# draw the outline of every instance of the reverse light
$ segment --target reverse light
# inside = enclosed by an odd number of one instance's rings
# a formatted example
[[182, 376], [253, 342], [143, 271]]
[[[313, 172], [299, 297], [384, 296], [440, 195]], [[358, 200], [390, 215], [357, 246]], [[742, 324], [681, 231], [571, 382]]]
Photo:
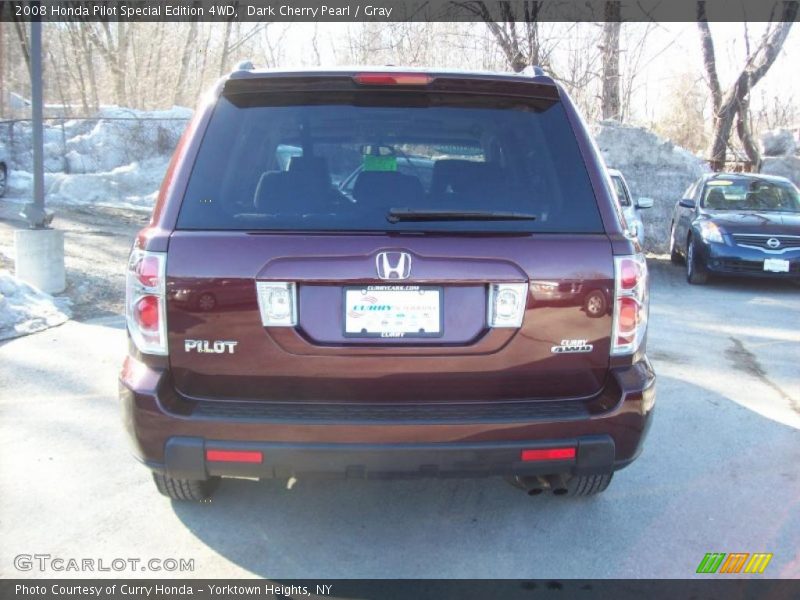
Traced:
[[562, 460], [574, 460], [576, 456], [576, 449], [573, 447], [563, 447], [561, 448], [535, 449], [527, 449], [521, 451], [521, 460], [527, 462]]
[[355, 75], [353, 78], [358, 84], [363, 85], [388, 86], [400, 85], [407, 86], [422, 86], [430, 84], [433, 80], [432, 76], [421, 73], [361, 73]]
[[714, 222], [705, 220], [707, 221], [700, 221], [698, 224], [701, 236], [706, 242], [724, 243], [721, 230]]
[[149, 252], [135, 248], [130, 255], [126, 277], [126, 318], [128, 330], [132, 340], [141, 353], [148, 354], [167, 355], [166, 320], [166, 284], [165, 280], [166, 264], [166, 257], [165, 253]]
[[256, 283], [259, 307], [263, 325], [271, 327], [293, 327], [297, 325], [297, 309], [296, 286], [294, 282], [262, 282]]
[[648, 314], [648, 275], [646, 261], [642, 254], [615, 257], [615, 297], [612, 332], [612, 355], [622, 355], [634, 353], [639, 347], [643, 339], [646, 330]]
[[528, 288], [528, 283], [515, 283], [511, 284], [490, 284], [489, 289], [487, 307], [487, 320], [489, 327], [498, 328], [515, 328], [521, 326], [527, 302]]

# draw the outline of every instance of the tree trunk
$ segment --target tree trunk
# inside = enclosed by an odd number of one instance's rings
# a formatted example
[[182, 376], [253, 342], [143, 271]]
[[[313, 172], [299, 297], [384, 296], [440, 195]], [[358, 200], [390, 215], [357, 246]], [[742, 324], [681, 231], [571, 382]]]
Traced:
[[621, 113], [620, 90], [620, 72], [619, 68], [621, 17], [620, 2], [608, 1], [605, 6], [605, 21], [603, 25], [603, 32], [602, 55], [603, 59], [602, 90], [602, 113], [603, 119], [620, 120]]
[[186, 83], [186, 79], [189, 65], [192, 56], [197, 34], [197, 20], [191, 20], [190, 27], [184, 45], [179, 72], [175, 86], [175, 89], [172, 101], [172, 105], [180, 105], [184, 103], [185, 93], [184, 87]]
[[230, 36], [232, 25], [232, 21], [228, 19], [225, 29], [222, 51], [220, 55], [219, 70], [219, 76], [225, 75], [229, 68], [228, 62], [229, 58]]
[[80, 26], [80, 41], [83, 52], [82, 53], [85, 63], [92, 101], [92, 107], [95, 111], [99, 109], [100, 104], [95, 67], [93, 60], [93, 53], [91, 52], [89, 39], [87, 35], [87, 25], [82, 23]]
[[737, 133], [743, 148], [751, 164], [751, 168], [753, 172], [760, 172], [761, 166], [761, 155], [758, 146], [753, 137], [751, 125], [751, 119], [749, 107], [749, 92], [738, 106]]

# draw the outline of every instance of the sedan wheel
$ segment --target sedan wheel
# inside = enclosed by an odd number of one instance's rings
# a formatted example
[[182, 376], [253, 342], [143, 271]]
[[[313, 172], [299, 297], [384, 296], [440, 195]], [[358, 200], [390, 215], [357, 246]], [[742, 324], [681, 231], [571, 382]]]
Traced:
[[7, 168], [4, 164], [0, 164], [0, 197], [4, 196], [6, 191], [7, 183]]
[[700, 260], [696, 251], [694, 239], [690, 236], [687, 243], [686, 271], [687, 275], [687, 280], [690, 284], [701, 285], [707, 283], [708, 275], [705, 266], [700, 264]]

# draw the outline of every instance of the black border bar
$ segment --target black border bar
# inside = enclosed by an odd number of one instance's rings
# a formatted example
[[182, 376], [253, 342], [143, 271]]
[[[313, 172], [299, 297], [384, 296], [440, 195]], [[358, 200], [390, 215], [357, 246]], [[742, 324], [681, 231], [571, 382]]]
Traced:
[[[463, 22], [478, 21], [601, 22], [618, 15], [622, 22], [691, 22], [697, 20], [698, 0], [613, 0], [620, 4], [620, 12], [606, 10], [606, 0], [42, 0], [0, 0], [0, 22], [40, 20], [47, 22], [88, 21], [100, 22], [231, 21], [254, 22]], [[707, 20], [721, 22], [762, 22], [796, 20], [798, 0], [705, 0]], [[787, 5], [796, 5], [794, 10], [787, 10]]]
[[[397, 580], [385, 579], [365, 580], [347, 579], [313, 580], [209, 579], [205, 580], [167, 579], [152, 580], [74, 579], [0, 580], [0, 595], [3, 599], [104, 600], [162, 600], [184, 598], [203, 600], [291, 598], [360, 600], [465, 600], [495, 598], [506, 600], [524, 600], [551, 598], [560, 600], [600, 598], [610, 600], [642, 599], [655, 600], [676, 600], [692, 598], [707, 600], [788, 600], [800, 597], [800, 581], [765, 579], [756, 576], [750, 579], [725, 579], [709, 575], [706, 579], [684, 580], [498, 580]], [[150, 595], [124, 592], [142, 586], [152, 589]], [[45, 593], [22, 593], [17, 586], [37, 587]], [[85, 590], [69, 594], [70, 589]], [[162, 585], [163, 592], [155, 591]]]

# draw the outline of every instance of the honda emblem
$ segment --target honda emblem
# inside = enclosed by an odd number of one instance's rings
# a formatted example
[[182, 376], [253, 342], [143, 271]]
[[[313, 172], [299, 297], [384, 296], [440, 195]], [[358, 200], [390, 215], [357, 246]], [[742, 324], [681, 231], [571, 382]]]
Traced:
[[402, 280], [406, 279], [410, 276], [411, 268], [411, 255], [405, 252], [381, 252], [376, 257], [376, 267], [378, 276], [382, 279], [386, 280], [395, 279]]

